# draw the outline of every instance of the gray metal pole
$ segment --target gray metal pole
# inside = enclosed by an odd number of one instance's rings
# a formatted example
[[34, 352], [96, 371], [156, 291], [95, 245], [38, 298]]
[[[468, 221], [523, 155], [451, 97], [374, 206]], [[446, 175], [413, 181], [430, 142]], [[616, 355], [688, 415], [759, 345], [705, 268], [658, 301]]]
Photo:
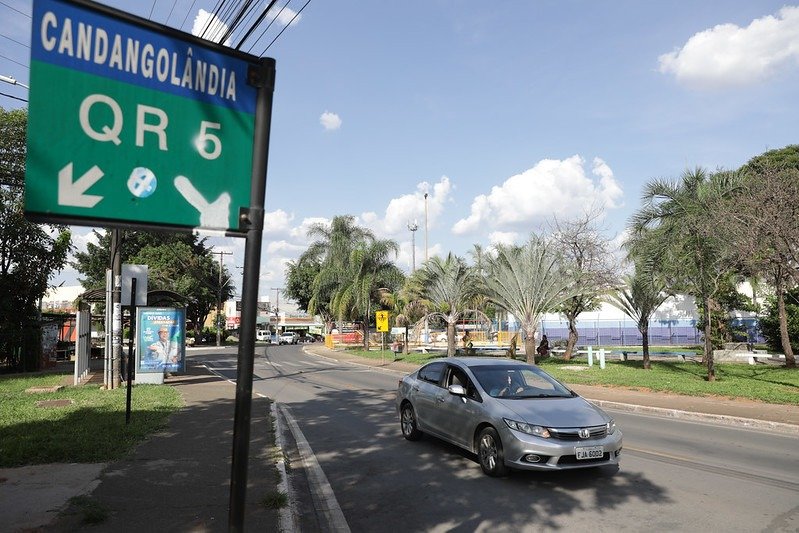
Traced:
[[112, 372], [111, 381], [111, 388], [115, 389], [120, 386], [120, 370], [119, 366], [122, 355], [122, 319], [121, 296], [121, 249], [122, 239], [121, 230], [113, 229], [111, 237], [111, 266], [113, 283], [112, 298], [112, 361], [111, 368]]
[[258, 90], [253, 147], [253, 158], [251, 182], [251, 206], [248, 213], [242, 213], [242, 226], [248, 228], [246, 237], [242, 294], [242, 303], [236, 393], [228, 527], [230, 531], [243, 531], [247, 478], [252, 400], [252, 389], [258, 288], [264, 213], [264, 201], [275, 75], [275, 60], [271, 58], [262, 58], [258, 66], [251, 66], [249, 76]]

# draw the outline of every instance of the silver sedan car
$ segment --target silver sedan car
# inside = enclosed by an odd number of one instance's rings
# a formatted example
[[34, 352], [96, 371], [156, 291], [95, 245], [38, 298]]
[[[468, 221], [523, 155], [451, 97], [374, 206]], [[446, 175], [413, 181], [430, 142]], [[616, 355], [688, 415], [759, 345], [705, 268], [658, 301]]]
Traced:
[[509, 468], [529, 470], [562, 470], [618, 464], [622, 446], [622, 434], [610, 416], [569, 389], [537, 366], [510, 359], [467, 357], [462, 358], [436, 359], [400, 380], [396, 399], [403, 436], [410, 441], [418, 440], [424, 432], [443, 439], [476, 454], [483, 471], [490, 476], [504, 476]]

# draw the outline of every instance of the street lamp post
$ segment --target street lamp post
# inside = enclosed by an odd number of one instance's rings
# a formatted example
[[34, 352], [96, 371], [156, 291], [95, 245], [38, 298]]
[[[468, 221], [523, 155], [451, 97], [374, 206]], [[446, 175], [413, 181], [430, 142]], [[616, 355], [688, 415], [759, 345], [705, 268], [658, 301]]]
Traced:
[[12, 85], [17, 85], [26, 89], [29, 89], [29, 86], [26, 85], [17, 81], [17, 80], [12, 77], [8, 76], [0, 75], [0, 81], [2, 81], [8, 83]]
[[[424, 196], [425, 204], [424, 202], [425, 218], [425, 262], [429, 261], [428, 260], [428, 203], [427, 201], [428, 197], [428, 193], [425, 193]], [[424, 339], [425, 343], [429, 343], [429, 330], [427, 314], [426, 312], [425, 318]]]
[[412, 235], [412, 273], [415, 272], [415, 233], [418, 229], [418, 225], [415, 220], [414, 222], [409, 222], [407, 226], [410, 231], [411, 231]]

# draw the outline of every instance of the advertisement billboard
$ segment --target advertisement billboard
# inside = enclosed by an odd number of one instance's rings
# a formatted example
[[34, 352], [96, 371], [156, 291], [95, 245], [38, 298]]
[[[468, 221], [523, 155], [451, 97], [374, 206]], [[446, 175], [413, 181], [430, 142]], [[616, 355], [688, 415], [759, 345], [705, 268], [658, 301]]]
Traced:
[[181, 373], [185, 371], [185, 308], [141, 307], [137, 309], [137, 324], [136, 345], [137, 360], [136, 373]]

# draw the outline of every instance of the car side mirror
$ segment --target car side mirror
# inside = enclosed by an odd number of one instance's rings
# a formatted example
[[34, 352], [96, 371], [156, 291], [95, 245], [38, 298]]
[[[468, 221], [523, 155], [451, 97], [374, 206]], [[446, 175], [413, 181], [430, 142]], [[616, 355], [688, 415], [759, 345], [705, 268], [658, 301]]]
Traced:
[[465, 388], [461, 385], [457, 384], [453, 384], [448, 387], [448, 390], [451, 394], [464, 397], [466, 396], [466, 392]]

